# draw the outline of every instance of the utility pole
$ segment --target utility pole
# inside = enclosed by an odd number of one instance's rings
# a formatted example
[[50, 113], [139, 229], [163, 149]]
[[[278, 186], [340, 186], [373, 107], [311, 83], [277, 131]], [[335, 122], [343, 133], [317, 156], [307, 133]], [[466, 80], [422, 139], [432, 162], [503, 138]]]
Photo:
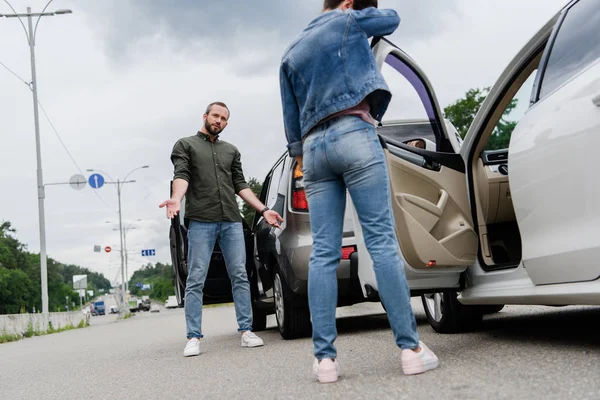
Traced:
[[[50, 16], [66, 14], [71, 14], [72, 10], [58, 10], [54, 12], [44, 12], [50, 1], [41, 13], [32, 13], [30, 7], [27, 7], [27, 13], [23, 14], [0, 14], [0, 17], [13, 18], [18, 18], [25, 29], [21, 17], [27, 17], [28, 26], [28, 30], [25, 30], [30, 50], [30, 57], [32, 81], [30, 87], [33, 93], [34, 119], [36, 147], [37, 171], [37, 189], [40, 239], [40, 260], [42, 313], [47, 314], [49, 311], [49, 306], [47, 276], [47, 264], [44, 203], [45, 197], [45, 190], [43, 182], [43, 176], [40, 139], [39, 124], [38, 97], [35, 58], [35, 37], [39, 20], [44, 16]], [[34, 31], [32, 17], [38, 17]], [[14, 8], [9, 5], [14, 13]]]
[[124, 263], [124, 252], [123, 241], [122, 218], [121, 195], [121, 183], [118, 179], [117, 181], [118, 205], [119, 222], [120, 238], [120, 245], [121, 249], [120, 253], [121, 259], [121, 270], [122, 278], [123, 286], [122, 284], [123, 306], [125, 311], [126, 303], [127, 285], [126, 281]]
[[120, 236], [120, 243], [121, 249], [120, 253], [121, 257], [121, 266], [122, 288], [122, 313], [126, 314], [127, 307], [126, 300], [126, 287], [125, 264], [124, 249], [123, 242], [124, 244], [123, 235], [124, 235], [122, 223], [122, 209], [121, 198], [122, 188], [124, 184], [137, 182], [134, 180], [127, 181], [127, 177], [136, 170], [149, 168], [148, 164], [134, 169], [129, 172], [121, 182], [120, 178], [116, 181], [103, 171], [96, 169], [87, 169], [88, 172], [99, 172], [104, 174], [109, 177], [112, 181], [104, 181], [105, 184], [115, 184], [117, 189], [118, 203], [119, 226]]

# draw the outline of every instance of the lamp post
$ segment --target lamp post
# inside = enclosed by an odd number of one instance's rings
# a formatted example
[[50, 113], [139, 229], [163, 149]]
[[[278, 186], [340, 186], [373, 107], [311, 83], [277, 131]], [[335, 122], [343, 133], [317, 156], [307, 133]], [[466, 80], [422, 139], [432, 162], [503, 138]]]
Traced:
[[125, 265], [124, 250], [124, 243], [123, 232], [122, 215], [121, 194], [123, 185], [127, 183], [133, 183], [137, 181], [133, 180], [127, 181], [127, 177], [132, 173], [140, 169], [150, 168], [148, 165], [143, 165], [145, 166], [138, 167], [130, 171], [121, 182], [120, 178], [116, 181], [108, 174], [100, 170], [96, 169], [87, 169], [88, 172], [99, 172], [104, 174], [108, 176], [112, 181], [105, 181], [104, 184], [111, 184], [116, 185], [117, 190], [118, 202], [119, 228], [120, 233], [121, 261], [122, 292], [122, 313], [126, 313], [126, 309], [127, 310], [125, 301], [126, 297]]
[[[142, 219], [138, 219], [135, 221], [131, 222], [124, 228], [123, 229], [123, 250], [125, 253], [125, 279], [126, 277], [125, 289], [128, 290], [128, 258], [127, 243], [126, 239], [127, 235], [127, 231], [132, 229], [136, 229], [136, 227], [132, 226], [135, 222], [139, 222], [143, 220]], [[114, 222], [108, 221], [105, 222], [108, 223], [112, 223]], [[118, 228], [114, 228], [113, 230], [119, 230]]]
[[[38, 98], [35, 58], [35, 39], [37, 30], [37, 26], [41, 17], [69, 14], [73, 11], [65, 9], [52, 12], [44, 12], [52, 0], [50, 0], [41, 13], [32, 13], [31, 8], [27, 7], [27, 13], [16, 13], [13, 7], [7, 2], [14, 14], [0, 14], [0, 17], [13, 18], [18, 18], [25, 30], [30, 50], [31, 68], [31, 73], [32, 79], [30, 87], [33, 93], [34, 119], [36, 148], [37, 168], [38, 205], [40, 240], [40, 260], [42, 313], [47, 314], [49, 310], [47, 271], [46, 236], [45, 235], [45, 215], [44, 204], [45, 194], [43, 178], [39, 125]], [[22, 18], [27, 18], [28, 26], [28, 30], [23, 23]], [[34, 30], [32, 19], [34, 17], [38, 17]]]

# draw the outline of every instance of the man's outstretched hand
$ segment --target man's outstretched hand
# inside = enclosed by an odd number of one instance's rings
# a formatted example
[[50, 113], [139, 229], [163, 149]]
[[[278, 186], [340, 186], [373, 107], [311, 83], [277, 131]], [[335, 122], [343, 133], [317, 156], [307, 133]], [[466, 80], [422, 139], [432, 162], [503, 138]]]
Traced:
[[276, 211], [272, 210], [268, 210], [264, 212], [263, 216], [267, 223], [272, 226], [278, 228], [280, 228], [280, 223], [283, 222], [283, 218]]
[[166, 214], [167, 218], [172, 219], [179, 213], [180, 209], [180, 202], [174, 199], [170, 199], [158, 205], [160, 209], [166, 207]]

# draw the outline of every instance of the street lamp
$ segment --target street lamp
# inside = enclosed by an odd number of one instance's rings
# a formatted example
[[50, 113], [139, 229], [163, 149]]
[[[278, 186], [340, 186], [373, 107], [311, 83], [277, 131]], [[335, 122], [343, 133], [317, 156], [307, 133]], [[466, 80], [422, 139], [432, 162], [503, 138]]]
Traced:
[[[125, 279], [126, 277], [125, 289], [128, 290], [128, 260], [127, 243], [126, 239], [127, 233], [127, 231], [132, 229], [136, 229], [136, 227], [132, 226], [135, 222], [139, 222], [143, 220], [142, 219], [138, 219], [135, 221], [131, 222], [124, 228], [123, 229], [123, 249], [125, 252]], [[108, 223], [112, 223], [114, 222], [108, 221], [105, 222]], [[118, 228], [114, 228], [113, 230], [119, 230]]]
[[127, 181], [127, 177], [132, 173], [140, 169], [145, 169], [150, 167], [148, 165], [144, 165], [136, 168], [130, 171], [121, 182], [120, 178], [116, 181], [108, 174], [100, 170], [96, 169], [87, 169], [87, 172], [99, 172], [104, 174], [108, 176], [112, 181], [105, 181], [104, 184], [111, 184], [116, 185], [118, 198], [119, 229], [120, 233], [121, 259], [122, 293], [122, 312], [125, 313], [126, 309], [125, 299], [126, 295], [125, 269], [124, 246], [122, 216], [121, 193], [123, 185], [127, 183], [133, 183], [137, 181], [133, 180]]
[[[29, 6], [26, 13], [17, 13], [11, 5], [5, 0], [14, 13], [12, 14], [0, 14], [0, 17], [13, 18], [18, 18], [23, 26], [28, 42], [30, 50], [31, 66], [31, 72], [32, 78], [30, 87], [33, 93], [34, 119], [36, 147], [37, 165], [37, 183], [40, 241], [40, 262], [42, 301], [42, 313], [47, 314], [49, 310], [47, 273], [46, 235], [45, 234], [45, 212], [44, 208], [45, 190], [43, 182], [43, 177], [40, 140], [37, 83], [36, 75], [35, 54], [34, 48], [37, 29], [41, 17], [58, 15], [71, 14], [72, 10], [62, 9], [52, 12], [44, 12], [52, 0], [47, 3], [41, 13], [32, 13]], [[26, 29], [21, 17], [26, 17], [28, 21], [28, 29]], [[32, 17], [38, 17], [35, 27], [35, 30], [33, 26]]]

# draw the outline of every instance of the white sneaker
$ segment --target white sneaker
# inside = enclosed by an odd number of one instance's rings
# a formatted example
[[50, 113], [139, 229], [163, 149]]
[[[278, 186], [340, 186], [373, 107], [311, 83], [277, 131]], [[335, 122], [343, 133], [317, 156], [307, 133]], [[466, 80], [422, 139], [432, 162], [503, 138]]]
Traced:
[[184, 357], [187, 357], [196, 356], [200, 354], [200, 342], [198, 338], [191, 338], [187, 343], [184, 349], [183, 353]]
[[251, 331], [246, 331], [242, 334], [241, 339], [241, 343], [242, 347], [248, 347], [250, 348], [263, 346], [264, 344], [263, 340]]
[[337, 360], [328, 359], [324, 359], [319, 362], [315, 358], [313, 365], [313, 376], [321, 383], [333, 383], [337, 381], [340, 372], [339, 367]]

